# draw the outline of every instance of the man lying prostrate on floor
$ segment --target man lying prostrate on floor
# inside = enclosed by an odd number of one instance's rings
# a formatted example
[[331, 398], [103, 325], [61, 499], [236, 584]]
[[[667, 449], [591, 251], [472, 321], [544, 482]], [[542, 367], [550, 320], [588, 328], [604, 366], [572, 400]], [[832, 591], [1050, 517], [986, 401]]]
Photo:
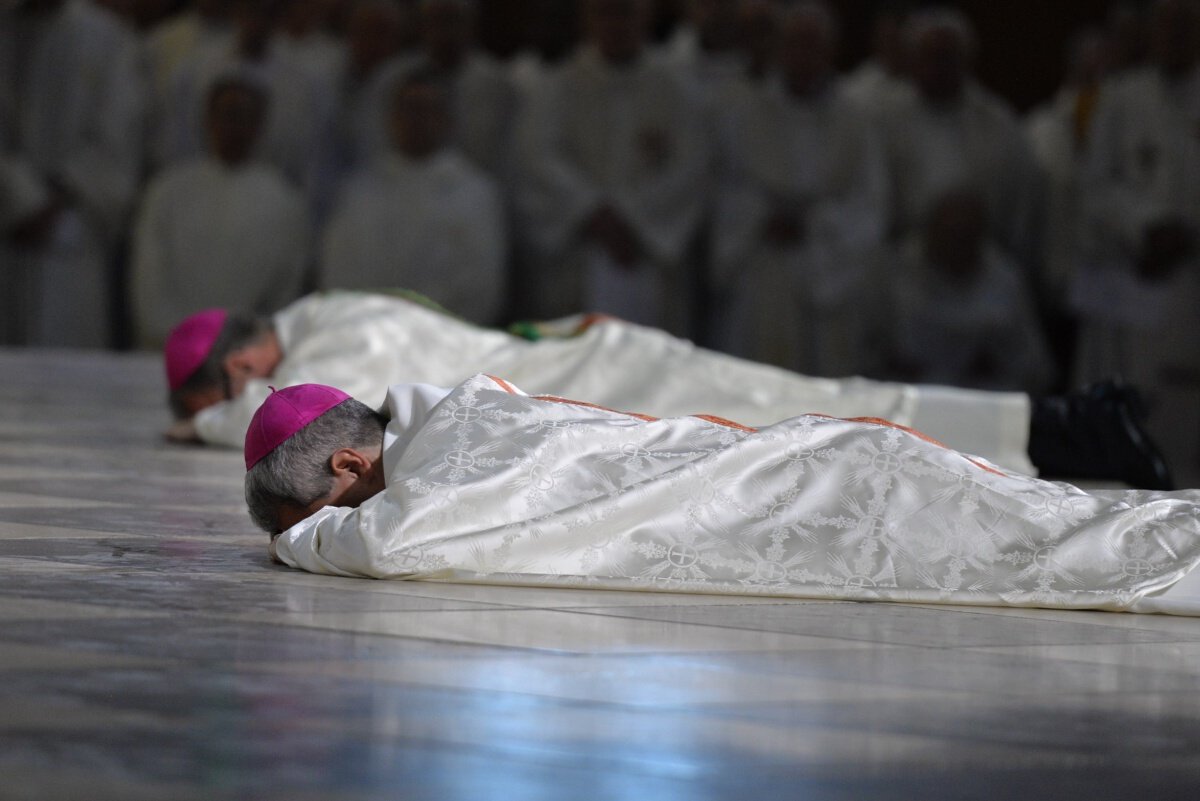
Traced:
[[1200, 492], [1083, 491], [1072, 486], [1009, 473], [884, 420], [800, 416], [757, 430], [709, 416], [657, 419], [550, 396], [530, 397], [502, 379], [477, 374], [452, 390], [409, 384], [390, 387], [386, 408], [390, 419], [336, 389], [308, 383], [271, 394], [253, 417], [245, 441], [247, 503], [253, 520], [272, 535], [272, 556], [293, 568], [341, 576], [848, 599], [1200, 613], [1200, 599], [1157, 597], [1200, 565]]
[[1139, 488], [1170, 489], [1166, 468], [1143, 433], [1123, 392], [1111, 390], [1032, 402], [1027, 395], [878, 382], [858, 378], [837, 380], [808, 377], [706, 350], [657, 330], [611, 319], [579, 318], [556, 322], [558, 330], [575, 334], [532, 341], [500, 331], [481, 328], [401, 297], [379, 294], [337, 292], [306, 297], [266, 320], [209, 310], [186, 319], [171, 335], [165, 351], [172, 406], [179, 420], [170, 436], [238, 447], [254, 412], [271, 390], [308, 382], [336, 385], [368, 405], [379, 406], [390, 384], [405, 382], [452, 386], [478, 371], [502, 375], [534, 392], [547, 392], [662, 416], [684, 415], [699, 410], [756, 426], [810, 411], [842, 417], [881, 417], [921, 429], [963, 451], [983, 456], [1007, 469], [1053, 476], [1120, 480]]

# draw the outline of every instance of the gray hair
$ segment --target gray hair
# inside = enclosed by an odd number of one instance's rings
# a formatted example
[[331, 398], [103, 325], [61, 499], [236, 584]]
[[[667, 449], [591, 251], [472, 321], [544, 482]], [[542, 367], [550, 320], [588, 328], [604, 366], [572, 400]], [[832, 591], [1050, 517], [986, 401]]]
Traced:
[[381, 445], [387, 420], [382, 414], [352, 398], [333, 407], [286, 440], [250, 468], [244, 479], [245, 497], [252, 520], [260, 528], [273, 535], [278, 533], [278, 512], [283, 507], [306, 508], [331, 493], [334, 477], [331, 465], [331, 456], [341, 448], [369, 448]]

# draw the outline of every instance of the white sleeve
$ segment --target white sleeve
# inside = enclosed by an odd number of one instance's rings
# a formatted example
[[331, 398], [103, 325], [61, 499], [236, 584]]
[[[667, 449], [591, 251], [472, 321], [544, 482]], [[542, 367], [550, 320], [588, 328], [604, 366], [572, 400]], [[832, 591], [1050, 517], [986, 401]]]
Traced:
[[[406, 541], [405, 508], [386, 491], [369, 499], [357, 508], [327, 506], [280, 534], [275, 541], [275, 554], [279, 560], [291, 567], [318, 574], [386, 579], [402, 579], [416, 576], [415, 563], [411, 558], [415, 544]], [[420, 572], [423, 577], [429, 575], [428, 570]]]
[[378, 539], [383, 533], [373, 523], [380, 517], [369, 513], [383, 495], [370, 499], [358, 508], [327, 506], [284, 532], [275, 541], [276, 557], [289, 566], [315, 573], [351, 577], [379, 577], [375, 563], [380, 551]]

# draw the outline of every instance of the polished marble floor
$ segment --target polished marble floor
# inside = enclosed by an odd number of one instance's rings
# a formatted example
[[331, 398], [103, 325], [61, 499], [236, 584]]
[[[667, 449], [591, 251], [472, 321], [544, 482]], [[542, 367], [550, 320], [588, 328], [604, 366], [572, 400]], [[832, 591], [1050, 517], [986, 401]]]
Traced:
[[241, 465], [237, 453], [168, 446], [157, 435], [167, 423], [157, 362], [146, 357], [0, 351], [0, 799], [645, 799], [1192, 799], [1200, 797], [1200, 620], [1101, 613], [975, 609], [349, 580], [307, 575], [268, 563], [264, 538], [248, 524], [240, 498]]

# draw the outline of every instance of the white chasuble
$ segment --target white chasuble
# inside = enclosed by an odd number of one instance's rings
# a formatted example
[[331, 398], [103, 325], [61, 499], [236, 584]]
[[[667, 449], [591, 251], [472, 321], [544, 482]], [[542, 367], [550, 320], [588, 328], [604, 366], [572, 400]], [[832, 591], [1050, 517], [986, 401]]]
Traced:
[[959, 448], [1025, 473], [1034, 471], [1026, 454], [1029, 425], [1029, 401], [1026, 395], [877, 382], [863, 379], [832, 380], [809, 377], [706, 350], [664, 332], [612, 319], [561, 321], [559, 327], [575, 335], [528, 341], [500, 331], [477, 327], [403, 299], [379, 294], [343, 292], [308, 296], [274, 316], [284, 358], [272, 378], [250, 381], [241, 397], [204, 409], [195, 420], [203, 441], [240, 448], [252, 415], [274, 387], [313, 382], [335, 386], [375, 408], [383, 402], [389, 385], [408, 381], [451, 387], [481, 370], [503, 375], [534, 392], [551, 393], [662, 416], [708, 413], [757, 425], [812, 411], [846, 417], [875, 416], [917, 427]]
[[[502, 379], [476, 375], [456, 388], [424, 417], [409, 415], [409, 430], [395, 423], [383, 456], [388, 488], [356, 508], [327, 507], [279, 536], [277, 555], [292, 567], [333, 575], [534, 585], [915, 602], [1161, 611], [1139, 599], [1165, 590], [1200, 564], [1200, 493], [1084, 492], [1071, 486], [1009, 474], [890, 423], [802, 415], [756, 431], [722, 420], [696, 418], [653, 419], [555, 398], [528, 397]], [[397, 385], [389, 393], [391, 404], [407, 403], [415, 388]], [[1171, 611], [1200, 613], [1200, 604]]]

